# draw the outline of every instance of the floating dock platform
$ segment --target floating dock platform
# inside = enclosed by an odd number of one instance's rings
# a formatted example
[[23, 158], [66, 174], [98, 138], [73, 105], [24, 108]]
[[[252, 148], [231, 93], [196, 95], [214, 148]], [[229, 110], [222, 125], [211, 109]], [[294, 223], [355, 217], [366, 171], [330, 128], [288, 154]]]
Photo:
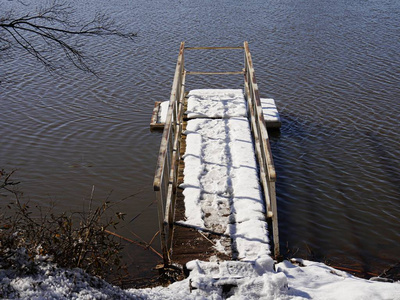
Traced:
[[[264, 119], [267, 129], [279, 129], [281, 126], [281, 119], [274, 99], [270, 98], [260, 98], [262, 110], [263, 111]], [[150, 130], [152, 131], [163, 130], [164, 128], [168, 107], [169, 101], [156, 101], [154, 106], [152, 115], [150, 123]]]

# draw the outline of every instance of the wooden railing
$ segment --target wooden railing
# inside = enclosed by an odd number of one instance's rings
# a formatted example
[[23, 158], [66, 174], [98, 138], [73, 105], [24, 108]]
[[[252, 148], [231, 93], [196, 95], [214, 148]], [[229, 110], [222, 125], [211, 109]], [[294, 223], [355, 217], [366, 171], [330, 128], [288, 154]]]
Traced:
[[248, 42], [244, 42], [245, 56], [245, 91], [247, 99], [250, 122], [255, 145], [256, 154], [260, 170], [260, 178], [263, 188], [267, 213], [267, 217], [272, 219], [272, 228], [274, 244], [274, 254], [276, 258], [279, 254], [279, 244], [278, 221], [275, 184], [276, 180], [276, 174], [271, 150], [270, 146], [268, 133], [266, 127], [262, 109], [258, 87], [256, 80], [254, 69], [250, 52]]
[[[182, 41], [180, 48], [178, 59], [175, 72], [167, 115], [160, 147], [155, 176], [153, 186], [156, 193], [158, 208], [158, 214], [161, 243], [164, 265], [171, 265], [171, 253], [176, 196], [177, 194], [177, 185], [180, 148], [180, 140], [182, 131], [183, 115], [183, 109], [185, 93], [184, 87], [185, 85], [186, 74], [204, 75], [217, 74], [244, 74], [245, 90], [248, 103], [248, 108], [252, 131], [255, 144], [256, 155], [260, 169], [260, 179], [264, 192], [267, 215], [268, 218], [272, 218], [274, 246], [274, 252], [275, 256], [279, 255], [279, 244], [277, 210], [276, 203], [275, 186], [276, 176], [267, 132], [262, 111], [259, 94], [248, 44], [246, 41], [243, 47], [199, 47], [185, 48]], [[231, 49], [244, 49], [245, 51], [245, 67], [243, 71], [233, 72], [187, 72], [184, 67], [184, 50]]]
[[172, 245], [172, 241], [174, 218], [175, 203], [176, 199], [178, 170], [180, 146], [180, 138], [182, 130], [182, 123], [185, 79], [184, 60], [184, 41], [181, 44], [173, 82], [169, 105], [158, 157], [156, 171], [153, 185], [156, 192], [158, 211], [159, 227], [161, 239], [161, 243], [164, 265], [170, 265], [170, 253]]

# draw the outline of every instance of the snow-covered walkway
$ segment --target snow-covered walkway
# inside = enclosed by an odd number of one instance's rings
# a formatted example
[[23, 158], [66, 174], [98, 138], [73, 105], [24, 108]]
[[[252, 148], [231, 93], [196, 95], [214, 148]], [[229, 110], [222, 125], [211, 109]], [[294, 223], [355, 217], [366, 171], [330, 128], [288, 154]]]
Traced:
[[191, 118], [188, 122], [186, 130], [186, 152], [184, 156], [185, 167], [184, 174], [184, 183], [180, 186], [184, 189], [186, 217], [186, 224], [222, 234], [223, 236], [214, 241], [218, 250], [226, 254], [231, 254], [233, 258], [245, 261], [250, 261], [270, 253], [268, 242], [267, 224], [265, 218], [265, 208], [258, 176], [257, 167], [249, 124], [246, 114], [246, 104], [242, 90], [194, 90], [189, 93], [187, 117]]

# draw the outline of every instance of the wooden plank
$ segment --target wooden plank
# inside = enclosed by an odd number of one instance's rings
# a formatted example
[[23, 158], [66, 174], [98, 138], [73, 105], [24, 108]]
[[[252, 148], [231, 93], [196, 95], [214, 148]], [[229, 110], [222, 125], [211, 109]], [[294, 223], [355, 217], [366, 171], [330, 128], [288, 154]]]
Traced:
[[185, 97], [185, 88], [186, 72], [184, 71], [181, 75], [179, 91], [179, 100], [177, 97], [177, 102], [176, 117], [174, 126], [175, 130], [172, 149], [171, 163], [169, 181], [170, 187], [168, 195], [166, 204], [167, 208], [165, 218], [165, 223], [168, 224], [168, 228], [172, 228], [171, 229], [168, 234], [168, 240], [167, 245], [171, 252], [172, 244], [174, 236], [173, 225], [174, 227], [176, 202], [177, 188], [178, 172], [179, 166], [179, 161], [182, 156], [180, 155], [180, 151], [182, 127], [182, 118], [184, 109]]
[[257, 159], [260, 170], [259, 173], [260, 179], [264, 193], [264, 204], [265, 202], [267, 216], [268, 218], [272, 216], [271, 203], [268, 191], [268, 186], [266, 178], [266, 165], [264, 161], [262, 161], [262, 149], [260, 143], [260, 139], [259, 134], [257, 128], [257, 123], [255, 113], [254, 101], [249, 94], [250, 94], [249, 86], [247, 80], [245, 80], [245, 84], [246, 94], [250, 96], [247, 97], [248, 105], [248, 113], [249, 115], [251, 128], [254, 140], [254, 146]]
[[150, 123], [150, 129], [151, 131], [156, 130], [160, 130], [164, 128], [164, 123], [160, 123], [158, 122], [159, 118], [159, 113], [160, 109], [161, 101], [156, 101], [154, 106], [152, 115]]
[[222, 72], [212, 72], [194, 71], [187, 71], [186, 73], [190, 75], [228, 75], [243, 74], [244, 72], [245, 71], [240, 71]]
[[231, 50], [238, 49], [242, 49], [245, 48], [241, 46], [227, 47], [214, 47], [210, 46], [212, 47], [185, 47], [185, 50]]
[[265, 125], [265, 121], [263, 115], [257, 82], [256, 81], [255, 74], [252, 62], [251, 56], [247, 42], [245, 42], [246, 65], [247, 79], [247, 83], [249, 87], [250, 96], [254, 102], [254, 112], [256, 120], [257, 129], [260, 139], [261, 149], [264, 157], [261, 160], [265, 160], [266, 166], [267, 175], [269, 180], [276, 181], [276, 175], [272, 155], [269, 144], [269, 139], [267, 131]]
[[182, 86], [183, 61], [184, 49], [184, 41], [181, 44], [175, 71], [174, 79], [171, 92], [168, 110], [159, 152], [153, 186], [157, 196], [159, 227], [161, 243], [164, 265], [169, 265], [171, 261], [170, 258], [170, 245], [172, 237], [173, 228], [172, 223], [168, 225], [168, 219], [164, 222], [166, 214], [166, 209], [171, 210], [171, 202], [173, 197], [172, 188], [170, 182], [171, 163], [173, 148], [173, 142], [174, 134], [177, 134], [176, 129], [178, 115], [177, 116], [178, 104], [178, 97], [179, 99]]
[[164, 125], [166, 124], [162, 123], [157, 123], [155, 124], [150, 124], [150, 130], [153, 131], [162, 131], [164, 129]]
[[158, 116], [160, 108], [161, 101], [156, 101], [154, 105], [153, 112], [151, 119], [151, 123], [149, 124], [155, 124], [159, 123], [158, 120]]
[[272, 213], [273, 213], [272, 219], [272, 223], [274, 246], [274, 253], [276, 257], [280, 255], [279, 242], [279, 236], [278, 219], [277, 206], [276, 199], [276, 195], [275, 182], [270, 182], [269, 185], [269, 189], [271, 197], [272, 197], [271, 202]]
[[279, 121], [272, 121], [266, 120], [265, 122], [267, 129], [277, 129], [281, 128], [281, 122]]

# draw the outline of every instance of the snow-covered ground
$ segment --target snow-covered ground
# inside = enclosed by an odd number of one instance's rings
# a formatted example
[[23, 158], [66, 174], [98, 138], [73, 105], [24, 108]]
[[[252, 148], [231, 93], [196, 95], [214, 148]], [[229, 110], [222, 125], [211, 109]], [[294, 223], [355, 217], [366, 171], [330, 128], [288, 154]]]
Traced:
[[[248, 122], [245, 116], [245, 103], [241, 90], [195, 90], [189, 95], [188, 114], [194, 119], [189, 121], [186, 132], [187, 151], [185, 155], [185, 176], [183, 184], [187, 211], [186, 219], [180, 221], [199, 227], [205, 227], [223, 234], [231, 238], [215, 242], [218, 251], [229, 251], [232, 247], [236, 252], [237, 261], [219, 261], [215, 258], [207, 262], [195, 260], [187, 264], [190, 273], [188, 278], [165, 287], [123, 290], [99, 279], [85, 274], [81, 269], [65, 270], [57, 267], [41, 257], [35, 257], [36, 271], [29, 275], [18, 269], [0, 269], [0, 298], [9, 299], [181, 299], [319, 299], [349, 299], [400, 300], [400, 282], [394, 283], [360, 279], [317, 262], [298, 260], [294, 262], [284, 261], [276, 265], [270, 256], [262, 197], [257, 175], [257, 169]], [[20, 266], [24, 265], [24, 259], [29, 263], [22, 250]], [[229, 245], [232, 238], [234, 245]]]
[[298, 300], [302, 299], [341, 300], [361, 300], [366, 299], [381, 300], [400, 300], [400, 282], [391, 283], [366, 280], [354, 277], [344, 272], [333, 269], [321, 263], [300, 260], [302, 266], [295, 265], [288, 261], [277, 264], [274, 272], [272, 258], [265, 256], [248, 262], [232, 261], [219, 262], [210, 262], [192, 261], [188, 263], [188, 267], [191, 271], [190, 276], [182, 281], [176, 282], [167, 287], [159, 287], [143, 289], [131, 289], [123, 290], [104, 281], [86, 274], [79, 269], [69, 270], [60, 269], [49, 263], [38, 260], [38, 271], [33, 275], [22, 275], [14, 270], [8, 270], [0, 269], [0, 299], [164, 299], [169, 300], [188, 299], [267, 299]]

